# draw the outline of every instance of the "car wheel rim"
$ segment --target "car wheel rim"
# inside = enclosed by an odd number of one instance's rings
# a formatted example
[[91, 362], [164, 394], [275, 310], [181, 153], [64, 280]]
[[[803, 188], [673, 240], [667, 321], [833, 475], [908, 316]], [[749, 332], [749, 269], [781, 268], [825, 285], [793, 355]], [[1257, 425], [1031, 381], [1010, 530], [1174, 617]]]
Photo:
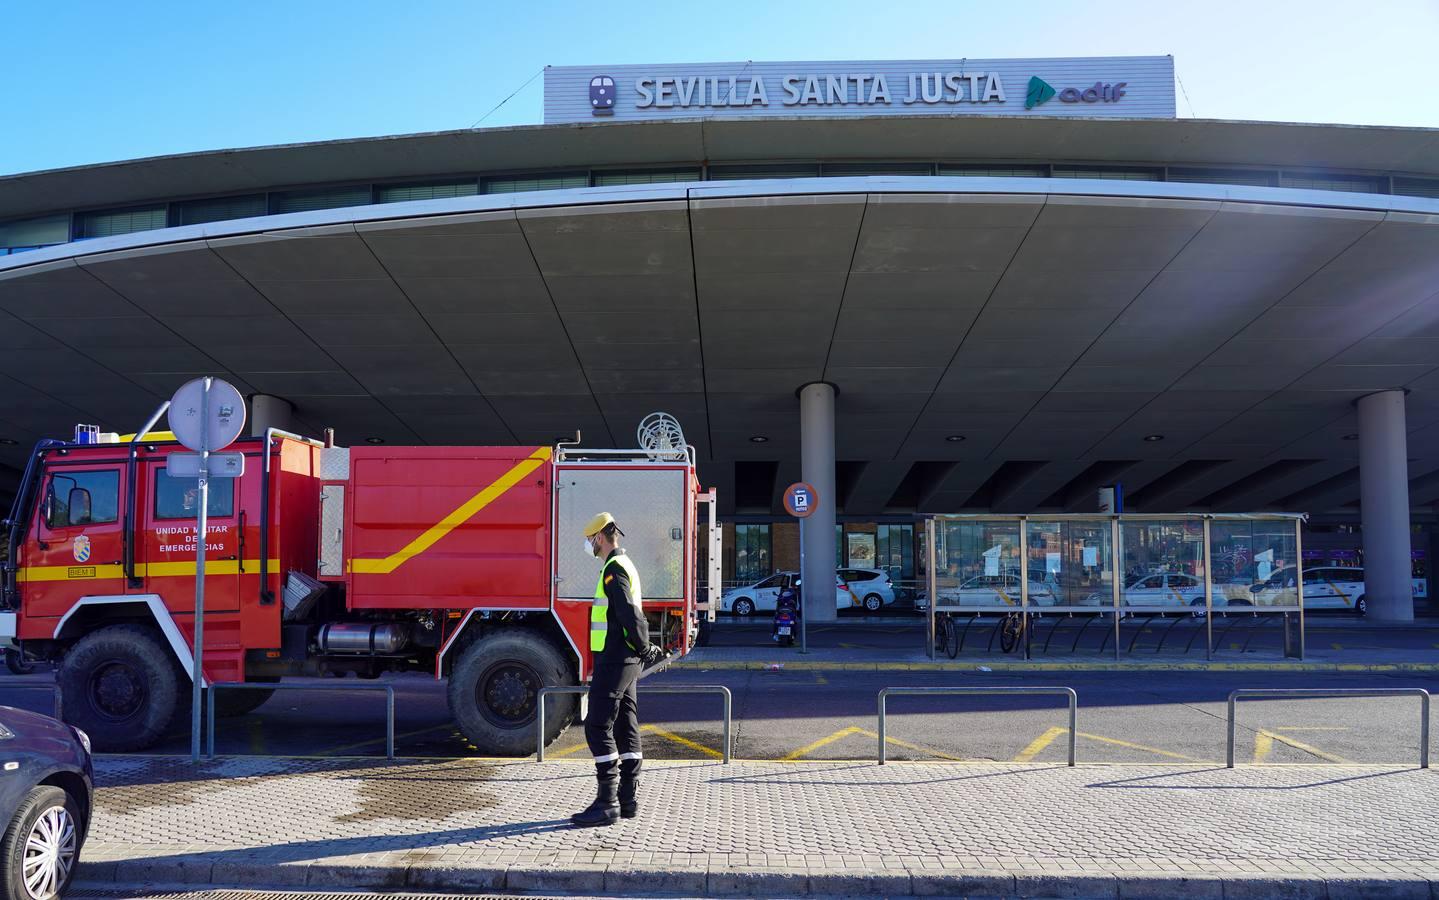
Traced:
[[121, 722], [133, 717], [144, 707], [148, 693], [146, 679], [133, 667], [123, 660], [110, 660], [93, 669], [88, 684], [88, 697], [92, 708], [102, 717], [113, 722]]
[[541, 684], [538, 674], [529, 666], [519, 662], [507, 661], [490, 667], [479, 680], [477, 687], [477, 704], [483, 716], [493, 724], [502, 727], [512, 727], [526, 723], [534, 717], [537, 697]]
[[34, 900], [47, 900], [57, 896], [67, 881], [75, 860], [77, 848], [77, 832], [74, 819], [64, 806], [54, 806], [45, 810], [33, 825], [26, 841], [22, 861], [22, 878], [27, 895]]

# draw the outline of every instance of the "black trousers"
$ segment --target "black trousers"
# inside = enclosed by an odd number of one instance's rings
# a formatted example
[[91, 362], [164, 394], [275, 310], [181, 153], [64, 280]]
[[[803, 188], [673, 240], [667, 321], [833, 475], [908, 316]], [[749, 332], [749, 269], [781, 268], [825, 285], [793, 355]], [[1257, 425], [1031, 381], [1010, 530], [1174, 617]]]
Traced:
[[588, 712], [584, 725], [586, 739], [597, 766], [622, 761], [642, 759], [637, 707], [636, 683], [641, 670], [639, 661], [616, 663], [601, 659], [597, 661], [588, 696]]

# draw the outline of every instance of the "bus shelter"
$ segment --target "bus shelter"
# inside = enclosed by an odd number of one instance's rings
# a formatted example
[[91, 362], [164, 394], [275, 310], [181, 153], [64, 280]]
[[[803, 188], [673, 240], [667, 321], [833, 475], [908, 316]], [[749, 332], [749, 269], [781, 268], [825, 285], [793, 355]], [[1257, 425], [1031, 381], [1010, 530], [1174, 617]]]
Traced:
[[1285, 656], [1304, 657], [1304, 625], [1301, 514], [1194, 514], [1036, 515], [939, 515], [925, 520], [925, 566], [929, 656], [946, 649], [952, 658], [965, 647], [993, 647], [1031, 657], [1039, 624], [1053, 625], [1041, 652], [1048, 652], [1059, 618], [1069, 620], [1076, 650], [1083, 636], [1102, 653], [1110, 644], [1117, 659], [1122, 652], [1122, 623], [1141, 624], [1146, 634], [1163, 632], [1157, 647], [1190, 653], [1202, 639], [1207, 660], [1217, 651], [1216, 630], [1225, 635], [1237, 617], [1279, 616]]

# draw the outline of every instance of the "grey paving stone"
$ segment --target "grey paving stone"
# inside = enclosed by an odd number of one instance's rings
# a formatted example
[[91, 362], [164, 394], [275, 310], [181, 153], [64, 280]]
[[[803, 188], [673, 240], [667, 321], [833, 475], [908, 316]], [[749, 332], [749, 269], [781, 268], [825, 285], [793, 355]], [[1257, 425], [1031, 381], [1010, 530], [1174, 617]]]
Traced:
[[476, 760], [402, 761], [396, 764], [252, 758], [215, 761], [196, 771], [186, 760], [151, 757], [97, 758], [97, 805], [81, 869], [104, 881], [231, 882], [270, 872], [269, 884], [304, 877], [315, 888], [410, 886], [439, 891], [459, 879], [473, 879], [475, 891], [497, 891], [495, 872], [506, 870], [505, 888], [553, 893], [624, 892], [622, 885], [674, 872], [659, 890], [687, 893], [711, 893], [771, 895], [894, 889], [906, 882], [914, 893], [1140, 896], [1178, 884], [1184, 900], [1214, 897], [1217, 876], [1225, 897], [1408, 894], [1439, 870], [1439, 779], [1408, 767], [1370, 767], [1276, 766], [1227, 770], [1195, 765], [1038, 767], [998, 763], [907, 763], [898, 765], [656, 762], [646, 768], [646, 815], [609, 829], [574, 830], [556, 812], [583, 807], [592, 789], [592, 770], [585, 763]]
[[867, 869], [817, 869], [811, 868], [809, 872], [809, 893], [816, 896], [863, 897], [909, 895], [913, 894], [910, 875], [906, 872], [890, 873]]
[[[102, 884], [106, 882], [114, 882], [117, 865], [117, 861], [112, 859], [96, 859], [82, 858], [76, 871], [75, 882], [81, 882]], [[83, 853], [82, 856], [89, 857], [89, 853]]]
[[507, 870], [505, 889], [512, 891], [526, 891], [540, 893], [562, 893], [567, 894], [604, 891], [605, 867], [593, 865], [566, 865], [550, 867], [514, 866]]
[[425, 861], [409, 864], [406, 884], [412, 888], [451, 893], [474, 891], [497, 891], [506, 889], [507, 871], [505, 866], [478, 866], [438, 861]]
[[1226, 877], [1224, 879], [1224, 900], [1324, 900], [1328, 897], [1327, 886], [1323, 878], [1313, 877], [1258, 876], [1250, 877]]
[[306, 886], [318, 888], [358, 888], [374, 890], [403, 887], [406, 882], [407, 870], [401, 866], [367, 865], [359, 863], [336, 862], [331, 860], [320, 860], [312, 863], [306, 867]]
[[117, 882], [140, 884], [206, 884], [211, 882], [212, 861], [208, 859], [197, 859], [189, 858], [173, 859], [162, 856], [154, 859], [130, 859], [117, 861], [114, 877]]
[[282, 864], [259, 861], [255, 859], [237, 860], [220, 860], [214, 861], [210, 884], [242, 887], [253, 886], [293, 887], [307, 885], [309, 867], [308, 863]]
[[1015, 896], [1022, 898], [1097, 898], [1118, 898], [1117, 880], [1113, 875], [1053, 874], [1036, 874], [1025, 872], [1015, 874]]
[[1162, 898], [1174, 898], [1178, 900], [1221, 900], [1224, 896], [1224, 884], [1222, 879], [1216, 876], [1169, 874], [1126, 873], [1117, 873], [1118, 896], [1123, 900], [1158, 900]]
[[1432, 894], [1429, 879], [1415, 875], [1396, 874], [1379, 878], [1347, 876], [1326, 878], [1327, 897], [1331, 900], [1429, 900]]
[[707, 893], [711, 895], [765, 897], [809, 895], [809, 874], [802, 870], [775, 868], [752, 868], [748, 869], [710, 869], [707, 880]]
[[911, 891], [915, 896], [968, 897], [1009, 897], [1015, 894], [1015, 877], [1012, 873], [978, 871], [949, 873], [926, 869], [911, 871]]
[[625, 894], [646, 893], [661, 893], [695, 895], [702, 895], [707, 889], [708, 870], [697, 867], [644, 865], [628, 864], [612, 864], [605, 869], [604, 888], [606, 892]]

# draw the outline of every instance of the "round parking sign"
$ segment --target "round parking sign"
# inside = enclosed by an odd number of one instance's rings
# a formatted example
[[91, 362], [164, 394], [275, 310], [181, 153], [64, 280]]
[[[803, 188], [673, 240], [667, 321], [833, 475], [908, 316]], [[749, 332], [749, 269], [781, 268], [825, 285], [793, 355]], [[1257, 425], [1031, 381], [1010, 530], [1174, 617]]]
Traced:
[[798, 518], [804, 518], [811, 515], [818, 505], [819, 499], [814, 487], [804, 482], [798, 482], [789, 486], [784, 493], [784, 504], [789, 514]]

